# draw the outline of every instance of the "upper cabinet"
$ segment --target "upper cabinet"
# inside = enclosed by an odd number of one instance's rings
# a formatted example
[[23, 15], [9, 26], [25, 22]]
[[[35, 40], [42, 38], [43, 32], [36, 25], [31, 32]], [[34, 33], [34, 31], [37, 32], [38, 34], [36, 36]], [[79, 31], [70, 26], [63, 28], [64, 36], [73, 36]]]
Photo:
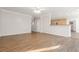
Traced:
[[67, 19], [66, 18], [62, 18], [60, 19], [52, 19], [51, 21], [51, 25], [67, 25]]

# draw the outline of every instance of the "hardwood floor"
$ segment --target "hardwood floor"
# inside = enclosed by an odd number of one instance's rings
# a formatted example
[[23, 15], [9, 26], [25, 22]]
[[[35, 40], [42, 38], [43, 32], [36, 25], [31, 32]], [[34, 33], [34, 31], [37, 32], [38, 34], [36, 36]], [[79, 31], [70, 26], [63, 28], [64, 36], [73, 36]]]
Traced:
[[26, 34], [14, 35], [10, 36], [0, 37], [0, 51], [3, 52], [26, 52], [24, 51], [29, 52], [34, 52], [38, 51], [49, 52], [51, 51], [56, 52], [64, 52], [62, 51], [66, 52], [67, 50], [67, 52], [74, 51], [79, 51], [79, 49], [78, 48], [72, 49], [76, 46], [74, 45], [73, 45], [76, 41], [74, 40], [77, 40], [77, 43], [79, 43], [79, 41], [77, 39], [73, 38], [64, 37], [52, 35], [43, 33], [33, 33], [29, 34], [30, 33]]

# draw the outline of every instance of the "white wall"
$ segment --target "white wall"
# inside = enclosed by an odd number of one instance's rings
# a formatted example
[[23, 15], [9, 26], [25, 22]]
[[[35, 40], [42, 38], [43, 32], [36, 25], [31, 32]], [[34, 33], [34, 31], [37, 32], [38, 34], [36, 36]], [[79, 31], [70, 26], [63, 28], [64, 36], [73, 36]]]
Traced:
[[51, 14], [43, 14], [45, 15], [41, 15], [40, 18], [39, 20], [38, 18], [37, 28], [37, 32], [46, 33], [56, 35], [68, 37], [72, 36], [71, 35], [71, 26], [70, 25], [64, 26], [55, 26], [57, 25], [53, 26], [55, 25], [50, 25], [51, 18]]
[[30, 33], [31, 31], [31, 16], [22, 14], [20, 13], [13, 12], [2, 9], [0, 9], [0, 36], [12, 35], [17, 34], [26, 33]]
[[79, 17], [77, 17], [76, 20], [76, 32], [79, 33]]

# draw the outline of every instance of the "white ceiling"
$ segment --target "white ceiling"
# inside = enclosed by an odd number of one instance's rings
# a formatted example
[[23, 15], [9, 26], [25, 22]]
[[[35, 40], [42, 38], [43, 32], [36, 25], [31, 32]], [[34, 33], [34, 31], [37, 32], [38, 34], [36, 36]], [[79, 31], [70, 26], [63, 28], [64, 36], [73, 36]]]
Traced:
[[[64, 12], [69, 13], [75, 11], [77, 9], [79, 9], [78, 7], [45, 7], [45, 11], [44, 9], [41, 13], [43, 14], [47, 13], [51, 13], [52, 15], [56, 15], [64, 13]], [[35, 7], [1, 7], [1, 8], [12, 11], [18, 12], [26, 14], [32, 15], [36, 16], [38, 14], [35, 14], [33, 8]], [[44, 8], [43, 6], [42, 8]]]
[[2, 7], [2, 9], [4, 9], [12, 11], [18, 12], [26, 14], [33, 15], [33, 10], [28, 7]]

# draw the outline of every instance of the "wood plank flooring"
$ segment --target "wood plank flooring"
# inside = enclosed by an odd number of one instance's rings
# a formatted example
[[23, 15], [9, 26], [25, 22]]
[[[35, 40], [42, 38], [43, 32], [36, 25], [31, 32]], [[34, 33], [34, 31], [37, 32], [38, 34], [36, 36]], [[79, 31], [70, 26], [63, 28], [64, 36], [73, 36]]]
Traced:
[[[48, 34], [42, 33], [27, 33], [29, 34], [26, 33], [24, 34], [14, 35], [2, 37], [0, 37], [0, 51], [3, 52], [40, 52], [38, 51], [43, 52], [52, 52], [50, 51], [55, 52], [64, 52], [62, 51], [66, 52], [75, 51], [79, 51], [78, 49], [72, 49], [76, 46], [72, 44], [75, 42], [74, 39], [75, 38], [70, 38], [58, 36]], [[77, 39], [76, 38], [77, 42], [78, 43], [79, 43]]]

